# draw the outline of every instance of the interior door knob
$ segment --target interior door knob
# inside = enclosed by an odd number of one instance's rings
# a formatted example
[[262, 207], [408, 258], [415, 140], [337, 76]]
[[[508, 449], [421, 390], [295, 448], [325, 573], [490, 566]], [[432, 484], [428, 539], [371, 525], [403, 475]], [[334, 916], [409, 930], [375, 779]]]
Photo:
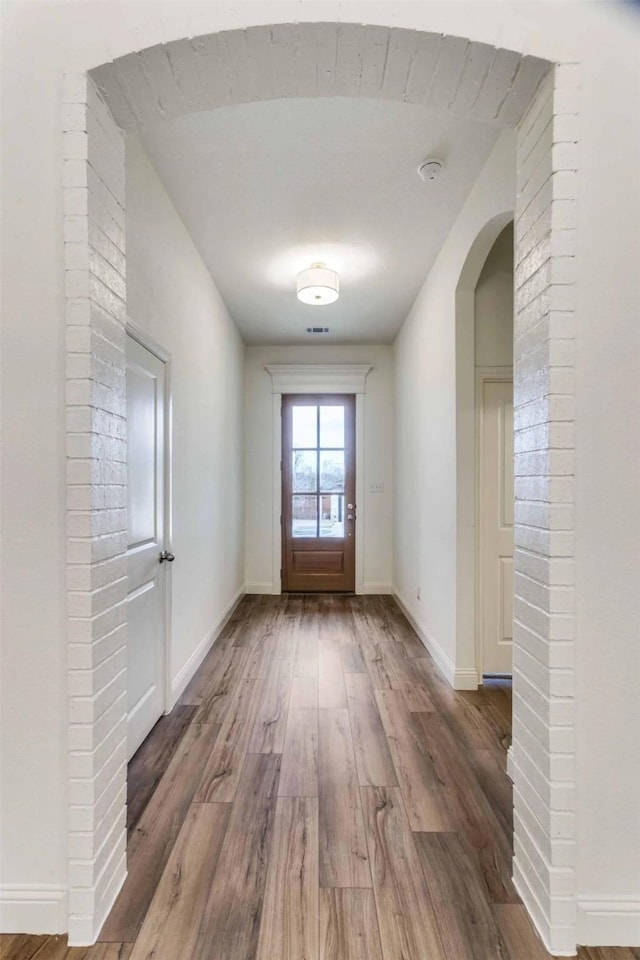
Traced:
[[173, 562], [175, 559], [175, 555], [167, 550], [162, 550], [159, 557], [159, 562], [162, 563], [165, 561], [169, 562]]

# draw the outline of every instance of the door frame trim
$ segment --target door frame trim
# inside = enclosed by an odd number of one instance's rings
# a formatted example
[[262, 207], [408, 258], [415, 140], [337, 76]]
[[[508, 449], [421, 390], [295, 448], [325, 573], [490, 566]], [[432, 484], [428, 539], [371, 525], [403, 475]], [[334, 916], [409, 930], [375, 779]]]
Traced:
[[[355, 504], [356, 508], [352, 523], [357, 521], [356, 470], [356, 394], [282, 394], [282, 413], [288, 407], [290, 415], [288, 429], [284, 415], [281, 419], [282, 448], [287, 454], [282, 457], [281, 486], [281, 513], [283, 520], [281, 527], [282, 559], [282, 586], [287, 579], [287, 592], [302, 592], [351, 593], [356, 591], [355, 568], [355, 558], [358, 541], [357, 530], [349, 528], [347, 513]], [[318, 528], [311, 547], [305, 537], [304, 546], [294, 538], [292, 530], [288, 532], [292, 518], [290, 498], [294, 488], [289, 466], [284, 466], [293, 451], [293, 411], [298, 404], [304, 404], [309, 397], [316, 411], [335, 402], [341, 404], [344, 414], [343, 448], [344, 458], [343, 518], [342, 554], [343, 558], [342, 574], [334, 576], [344, 581], [342, 586], [334, 584], [334, 589], [313, 587], [292, 586], [293, 579], [306, 580], [310, 574], [296, 574], [294, 570], [293, 554], [296, 549], [306, 552], [306, 548], [323, 553], [328, 550], [332, 553], [337, 548], [334, 538], [325, 539]], [[321, 429], [319, 419], [317, 425], [316, 446], [318, 453], [318, 466], [320, 459]], [[317, 523], [321, 518], [321, 510], [317, 510]], [[318, 477], [317, 494], [322, 489]]]
[[513, 366], [483, 366], [475, 368], [475, 455], [474, 459], [475, 473], [475, 528], [476, 532], [475, 543], [475, 641], [474, 645], [476, 670], [479, 686], [483, 683], [484, 649], [482, 629], [482, 615], [483, 611], [482, 598], [482, 527], [480, 516], [482, 492], [481, 471], [483, 398], [484, 384], [492, 382], [513, 382]]
[[[165, 499], [164, 510], [164, 549], [172, 551], [173, 532], [172, 523], [172, 506], [173, 502], [172, 475], [173, 452], [172, 447], [172, 354], [151, 337], [127, 316], [125, 327], [127, 334], [165, 365], [164, 407], [165, 411], [164, 438], [164, 462], [163, 466]], [[163, 714], [169, 713], [173, 707], [171, 658], [172, 646], [172, 573], [171, 564], [165, 564], [161, 588], [164, 594], [163, 691]]]
[[282, 434], [281, 415], [283, 394], [355, 394], [355, 430], [356, 496], [355, 593], [364, 594], [364, 522], [365, 512], [364, 481], [364, 395], [366, 391], [366, 379], [373, 366], [369, 364], [277, 364], [264, 367], [272, 378], [273, 407], [272, 516], [272, 576], [271, 593], [280, 595], [282, 591], [282, 535], [281, 522], [282, 500], [281, 468], [282, 450]]

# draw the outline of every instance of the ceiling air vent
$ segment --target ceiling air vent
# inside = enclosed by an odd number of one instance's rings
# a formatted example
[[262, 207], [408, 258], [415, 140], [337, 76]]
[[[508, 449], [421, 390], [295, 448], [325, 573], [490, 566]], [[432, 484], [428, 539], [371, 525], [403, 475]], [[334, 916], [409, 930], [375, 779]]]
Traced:
[[306, 327], [306, 333], [314, 335], [321, 335], [329, 333], [329, 327], [314, 326], [312, 327]]

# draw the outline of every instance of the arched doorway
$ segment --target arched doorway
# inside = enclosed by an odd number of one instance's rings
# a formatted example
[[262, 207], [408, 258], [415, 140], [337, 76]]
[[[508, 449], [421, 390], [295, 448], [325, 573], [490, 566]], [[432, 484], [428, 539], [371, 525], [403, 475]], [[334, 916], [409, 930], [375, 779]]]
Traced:
[[[97, 279], [90, 266], [94, 246], [88, 228], [89, 220], [101, 224], [124, 259], [123, 141], [118, 125], [132, 128], [183, 114], [256, 99], [290, 96], [374, 96], [431, 104], [471, 119], [518, 127], [518, 198], [516, 214], [517, 325], [522, 337], [520, 374], [516, 363], [516, 419], [520, 406], [523, 423], [542, 404], [547, 448], [553, 420], [567, 418], [568, 387], [557, 378], [539, 394], [540, 379], [552, 377], [551, 362], [539, 347], [553, 337], [551, 309], [571, 312], [572, 304], [553, 283], [549, 264], [555, 253], [541, 246], [561, 222], [554, 217], [553, 173], [575, 167], [575, 157], [553, 156], [544, 134], [554, 121], [556, 93], [574, 81], [560, 66], [543, 79], [551, 64], [513, 51], [490, 48], [464, 38], [370, 26], [321, 23], [254, 27], [165, 44], [127, 55], [88, 74], [67, 77], [65, 96], [65, 206], [67, 233], [67, 312], [76, 376], [70, 373], [69, 408], [87, 408], [86, 434], [101, 434], [100, 418], [104, 412], [123, 417], [122, 395], [101, 400], [102, 386], [94, 368], [104, 360], [104, 340], [90, 335], [106, 323], [112, 331], [124, 330], [126, 304], [122, 293]], [[87, 706], [87, 692], [94, 705], [107, 690], [97, 652], [107, 630], [124, 627], [122, 597], [115, 603], [108, 629], [93, 605], [93, 571], [101, 556], [91, 521], [99, 511], [90, 506], [82, 537], [70, 537], [69, 555], [73, 578], [69, 607], [70, 662], [83, 675], [74, 677], [69, 692], [70, 740], [70, 913], [69, 928], [71, 943], [88, 943], [94, 938], [123, 879], [125, 868], [121, 819], [124, 767], [116, 732], [124, 715], [112, 715], [110, 753], [96, 751], [96, 709]], [[539, 914], [535, 877], [552, 872], [561, 863], [562, 851], [553, 847], [554, 797], [546, 796], [540, 813], [550, 845], [540, 862], [529, 842], [527, 791], [534, 775], [527, 746], [516, 742], [514, 761], [517, 806], [516, 879], [524, 899], [550, 945], [571, 949], [576, 941], [570, 918], [551, 923], [553, 895]], [[82, 474], [83, 449], [74, 430], [68, 431], [69, 487], [98, 483]], [[113, 517], [109, 559], [123, 555], [122, 518]], [[568, 556], [557, 538], [538, 547], [551, 570], [554, 560]], [[524, 676], [537, 674], [525, 644], [517, 663]], [[552, 756], [551, 717], [542, 720], [543, 751]], [[544, 541], [544, 527], [532, 508], [527, 528]], [[551, 481], [554, 467], [544, 462], [537, 477], [542, 482]], [[557, 633], [551, 621], [542, 642], [550, 647]], [[107, 471], [119, 463], [106, 452], [99, 463]], [[527, 473], [521, 473], [520, 496], [527, 504]], [[124, 357], [109, 357], [110, 366], [123, 372]], [[107, 782], [113, 793], [107, 806], [101, 787]], [[549, 690], [562, 693], [549, 669]], [[566, 630], [572, 614], [563, 612], [561, 621]], [[539, 380], [526, 374], [534, 365], [540, 374]], [[80, 638], [84, 645], [80, 662], [76, 643]], [[90, 336], [74, 336], [79, 326]], [[521, 542], [523, 564], [528, 545]]]

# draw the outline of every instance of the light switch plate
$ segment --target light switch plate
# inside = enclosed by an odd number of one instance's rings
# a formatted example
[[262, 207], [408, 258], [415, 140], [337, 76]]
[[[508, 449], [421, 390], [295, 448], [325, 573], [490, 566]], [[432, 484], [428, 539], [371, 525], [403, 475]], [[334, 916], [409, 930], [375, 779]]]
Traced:
[[369, 486], [369, 493], [380, 493], [384, 492], [384, 482], [380, 481], [371, 482]]

